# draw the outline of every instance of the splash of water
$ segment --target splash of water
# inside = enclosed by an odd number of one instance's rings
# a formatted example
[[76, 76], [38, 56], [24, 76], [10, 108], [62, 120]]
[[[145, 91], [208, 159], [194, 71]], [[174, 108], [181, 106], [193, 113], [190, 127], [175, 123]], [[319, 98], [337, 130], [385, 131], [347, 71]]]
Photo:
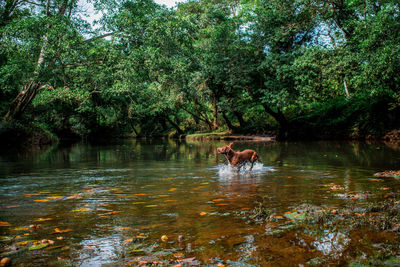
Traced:
[[274, 171], [274, 169], [270, 167], [264, 166], [263, 163], [257, 162], [253, 165], [253, 167], [251, 171], [250, 168], [250, 163], [246, 164], [241, 167], [240, 171], [238, 171], [236, 167], [229, 165], [224, 164], [218, 165], [217, 169], [218, 171], [218, 175], [221, 177], [229, 177], [235, 175], [257, 174], [261, 174], [266, 173], [272, 171]]

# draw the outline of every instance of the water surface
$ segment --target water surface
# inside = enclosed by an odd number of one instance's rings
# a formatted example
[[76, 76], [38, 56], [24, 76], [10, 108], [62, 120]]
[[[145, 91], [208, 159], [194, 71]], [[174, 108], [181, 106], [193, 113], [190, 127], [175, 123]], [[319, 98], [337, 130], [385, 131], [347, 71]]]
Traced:
[[[251, 220], [250, 211], [262, 201], [277, 216], [283, 216], [300, 205], [307, 204], [334, 210], [352, 203], [359, 204], [380, 199], [387, 192], [398, 193], [398, 181], [392, 178], [376, 179], [373, 174], [379, 171], [400, 168], [400, 152], [398, 148], [380, 144], [321, 142], [299, 143], [263, 143], [239, 142], [234, 145], [234, 150], [256, 149], [263, 163], [257, 163], [252, 171], [244, 170], [238, 173], [227, 166], [224, 157], [216, 155], [216, 148], [226, 144], [225, 142], [200, 142], [123, 140], [105, 144], [90, 144], [82, 143], [23, 153], [3, 152], [0, 157], [0, 230], [2, 256], [9, 256], [14, 264], [28, 266], [52, 265], [92, 266], [113, 265], [135, 265], [149, 263], [215, 264], [268, 266], [305, 264], [317, 258], [328, 258], [331, 265], [339, 265], [372, 253], [369, 248], [377, 243], [398, 239], [397, 235], [389, 233], [329, 231], [322, 227], [317, 231], [306, 229], [291, 230], [279, 235], [268, 234], [269, 226], [264, 223], [258, 224]], [[349, 199], [348, 195], [360, 193], [369, 198]], [[42, 242], [47, 246], [42, 248], [34, 247]]]

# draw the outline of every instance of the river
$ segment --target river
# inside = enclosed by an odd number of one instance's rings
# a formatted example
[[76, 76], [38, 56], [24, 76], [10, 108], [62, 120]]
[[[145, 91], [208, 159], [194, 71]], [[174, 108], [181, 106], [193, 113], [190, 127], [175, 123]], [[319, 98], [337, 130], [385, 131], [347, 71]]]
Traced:
[[[364, 229], [351, 231], [318, 225], [316, 229], [288, 223], [294, 221], [300, 207], [307, 205], [333, 213], [350, 205], [362, 206], [371, 201], [381, 201], [389, 193], [396, 196], [399, 192], [399, 181], [393, 178], [378, 179], [372, 175], [376, 172], [400, 168], [400, 151], [398, 147], [381, 143], [371, 144], [352, 142], [306, 142], [290, 143], [268, 142], [236, 142], [233, 148], [239, 150], [250, 148], [257, 151], [262, 161], [251, 172], [245, 168], [238, 173], [227, 165], [224, 157], [216, 154], [216, 148], [228, 143], [222, 141], [122, 140], [105, 143], [76, 143], [27, 152], [0, 152], [0, 247], [2, 257], [9, 257], [16, 266], [116, 266], [148, 264], [158, 265], [179, 264], [187, 265], [268, 266], [298, 266], [322, 262], [333, 266], [349, 263], [354, 260], [364, 260], [376, 253], [382, 243], [398, 244], [398, 234]], [[261, 202], [271, 213], [270, 222], [254, 221], [254, 210]]]

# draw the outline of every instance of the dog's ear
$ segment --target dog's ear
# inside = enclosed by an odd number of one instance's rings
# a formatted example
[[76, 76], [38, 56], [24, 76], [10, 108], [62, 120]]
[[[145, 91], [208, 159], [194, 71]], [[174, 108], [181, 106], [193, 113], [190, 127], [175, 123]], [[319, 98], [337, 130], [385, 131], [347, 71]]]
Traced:
[[231, 148], [232, 148], [232, 146], [234, 143], [233, 142], [229, 144], [228, 147]]

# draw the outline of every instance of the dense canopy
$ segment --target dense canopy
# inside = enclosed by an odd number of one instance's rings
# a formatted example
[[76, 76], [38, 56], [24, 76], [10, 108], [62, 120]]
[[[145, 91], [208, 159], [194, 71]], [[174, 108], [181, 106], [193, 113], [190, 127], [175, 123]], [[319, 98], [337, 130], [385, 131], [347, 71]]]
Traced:
[[373, 1], [369, 0], [189, 0], [170, 10], [149, 0], [93, 0], [88, 2], [103, 15], [94, 29], [87, 21], [87, 2], [74, 0], [5, 0], [0, 3], [0, 101], [1, 131], [8, 129], [10, 123], [45, 129], [60, 137], [87, 137], [132, 135], [149, 136], [181, 135], [201, 131], [224, 131], [265, 134], [273, 131], [284, 137], [358, 136], [381, 135], [390, 130], [400, 127], [400, 3], [396, 0]]

